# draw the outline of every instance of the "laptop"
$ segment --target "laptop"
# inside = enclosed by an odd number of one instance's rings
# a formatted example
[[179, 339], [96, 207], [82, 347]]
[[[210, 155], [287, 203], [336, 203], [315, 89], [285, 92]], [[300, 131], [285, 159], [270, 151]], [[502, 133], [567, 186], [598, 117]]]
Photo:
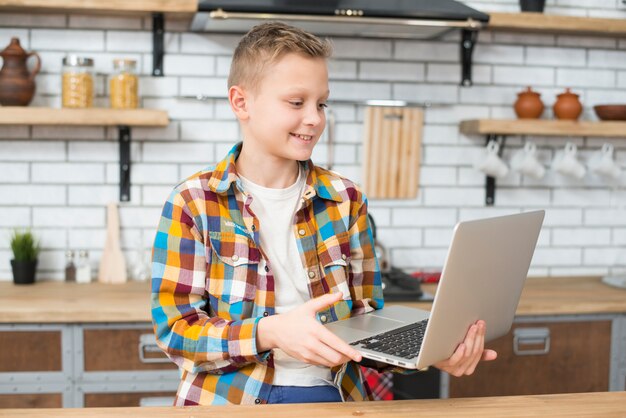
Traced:
[[486, 321], [486, 341], [505, 335], [511, 327], [545, 214], [543, 210], [505, 216], [461, 222], [456, 224], [431, 311], [427, 311], [398, 305], [392, 306], [325, 325], [331, 331], [356, 348], [364, 358], [409, 369], [423, 369], [441, 360], [449, 358], [464, 339], [469, 327], [479, 319]]

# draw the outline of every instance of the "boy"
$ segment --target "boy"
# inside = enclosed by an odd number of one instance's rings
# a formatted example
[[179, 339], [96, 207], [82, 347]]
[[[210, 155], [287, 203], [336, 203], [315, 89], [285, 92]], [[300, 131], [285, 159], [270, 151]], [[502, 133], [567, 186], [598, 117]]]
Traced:
[[[175, 188], [163, 209], [153, 251], [152, 314], [158, 344], [181, 369], [182, 375], [175, 405], [244, 404], [362, 400], [371, 398], [357, 363], [362, 359], [357, 351], [324, 328], [323, 324], [383, 307], [380, 276], [367, 219], [367, 201], [358, 187], [347, 179], [315, 166], [309, 158], [325, 126], [325, 103], [329, 94], [326, 60], [331, 52], [328, 43], [296, 28], [276, 22], [256, 26], [243, 38], [235, 50], [229, 78], [229, 103], [241, 126], [243, 138], [220, 163], [189, 178]], [[436, 366], [455, 375], [471, 374], [479, 360], [496, 358], [493, 351], [484, 349], [484, 322], [471, 326], [467, 336], [452, 357]]]

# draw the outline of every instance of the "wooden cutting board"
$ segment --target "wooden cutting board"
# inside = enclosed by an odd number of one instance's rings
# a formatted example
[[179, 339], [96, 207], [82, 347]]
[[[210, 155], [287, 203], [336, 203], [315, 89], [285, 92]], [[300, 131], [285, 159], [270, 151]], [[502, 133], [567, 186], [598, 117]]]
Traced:
[[116, 203], [109, 203], [107, 207], [107, 236], [105, 246], [101, 258], [98, 277], [98, 281], [102, 283], [110, 283], [117, 284], [127, 282], [127, 275], [125, 259], [120, 247], [118, 207]]
[[389, 199], [417, 197], [419, 181], [419, 173], [423, 119], [423, 112], [421, 108], [368, 106], [365, 113], [365, 133], [363, 167], [363, 188], [368, 198]]

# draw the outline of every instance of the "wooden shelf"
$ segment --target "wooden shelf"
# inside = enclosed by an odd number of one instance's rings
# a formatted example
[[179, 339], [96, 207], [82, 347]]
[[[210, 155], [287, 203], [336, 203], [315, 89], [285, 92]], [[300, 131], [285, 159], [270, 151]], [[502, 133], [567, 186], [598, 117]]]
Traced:
[[591, 18], [589, 17], [567, 16], [552, 15], [540, 13], [495, 13], [490, 13], [490, 20], [487, 28], [493, 30], [510, 30], [532, 32], [557, 33], [563, 34], [576, 35], [619, 36], [626, 35], [626, 19]]
[[528, 119], [508, 120], [490, 119], [463, 120], [460, 125], [461, 132], [465, 134], [475, 134], [516, 135], [561, 136], [573, 136], [580, 137], [584, 136], [601, 137], [617, 137], [626, 138], [626, 122], [618, 121], [598, 121], [600, 122], [586, 121], [550, 120]]
[[0, 125], [40, 125], [105, 126], [140, 126], [163, 127], [167, 126], [169, 122], [167, 112], [162, 110], [146, 109], [114, 109], [100, 108], [78, 109], [31, 107], [0, 107]]
[[197, 8], [197, 0], [109, 0], [105, 1], [101, 0], [0, 0], [0, 8], [19, 11], [38, 12], [49, 12], [101, 14], [128, 15], [147, 15], [153, 12], [173, 14], [192, 14], [196, 12]]

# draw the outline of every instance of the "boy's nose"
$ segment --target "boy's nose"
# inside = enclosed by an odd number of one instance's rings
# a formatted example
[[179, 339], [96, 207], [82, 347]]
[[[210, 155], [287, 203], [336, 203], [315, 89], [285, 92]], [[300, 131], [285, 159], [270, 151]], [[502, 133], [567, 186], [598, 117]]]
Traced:
[[324, 112], [319, 110], [316, 105], [315, 107], [311, 106], [312, 107], [308, 107], [303, 121], [305, 125], [316, 126], [322, 123], [324, 119]]

